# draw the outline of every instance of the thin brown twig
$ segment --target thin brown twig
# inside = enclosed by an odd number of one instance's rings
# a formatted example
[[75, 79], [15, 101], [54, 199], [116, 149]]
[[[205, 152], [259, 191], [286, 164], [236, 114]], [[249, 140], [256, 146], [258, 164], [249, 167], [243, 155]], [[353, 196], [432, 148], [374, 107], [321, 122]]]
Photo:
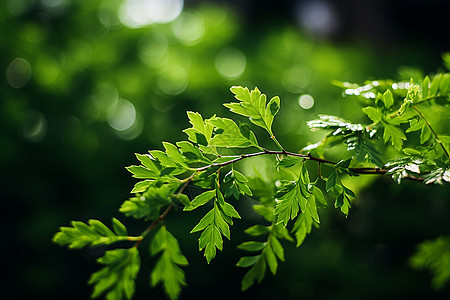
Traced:
[[[264, 150], [264, 151], [246, 154], [243, 154], [227, 161], [219, 163], [213, 163], [209, 165], [198, 168], [197, 171], [200, 172], [212, 167], [222, 167], [227, 165], [232, 164], [244, 159], [264, 155], [285, 155], [299, 157], [310, 160], [331, 165], [337, 165], [337, 163], [329, 160], [313, 156], [309, 153], [307, 154], [303, 154], [285, 151], [280, 151]], [[350, 168], [348, 169], [354, 173], [368, 175], [372, 174], [377, 175], [384, 175], [387, 173], [387, 169], [382, 169], [377, 167], [373, 168], [361, 167], [363, 168]], [[417, 181], [423, 181], [423, 178], [419, 177], [408, 176], [404, 178], [406, 178]]]
[[[170, 204], [166, 209], [155, 221], [151, 223], [141, 235], [142, 238], [135, 243], [133, 247], [136, 248], [139, 246], [147, 234], [148, 234], [160, 223], [164, 221], [166, 217], [173, 207], [173, 204]], [[189, 177], [184, 180], [185, 181], [183, 185], [177, 193], [177, 195], [180, 195], [186, 188], [190, 182], [198, 172], [199, 171], [196, 171]]]

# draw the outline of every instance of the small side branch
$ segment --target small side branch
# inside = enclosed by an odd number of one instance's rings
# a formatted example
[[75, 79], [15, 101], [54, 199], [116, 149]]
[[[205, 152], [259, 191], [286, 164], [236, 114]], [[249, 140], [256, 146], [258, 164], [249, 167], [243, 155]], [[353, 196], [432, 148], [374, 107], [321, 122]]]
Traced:
[[[151, 223], [141, 235], [141, 239], [137, 241], [136, 242], [133, 247], [135, 248], [139, 247], [139, 246], [147, 234], [148, 234], [160, 223], [164, 221], [166, 217], [173, 207], [173, 204], [170, 204], [165, 210], [156, 220]], [[194, 177], [198, 172], [199, 171], [196, 171], [189, 177], [184, 180], [184, 184], [183, 185], [177, 193], [179, 195], [183, 193], [183, 192], [191, 181], [192, 181]]]

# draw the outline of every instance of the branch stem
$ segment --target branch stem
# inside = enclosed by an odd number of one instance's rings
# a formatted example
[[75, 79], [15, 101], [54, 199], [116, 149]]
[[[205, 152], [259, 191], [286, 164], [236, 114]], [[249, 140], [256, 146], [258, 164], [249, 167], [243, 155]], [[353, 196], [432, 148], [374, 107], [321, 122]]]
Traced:
[[[328, 160], [313, 156], [309, 153], [307, 154], [303, 154], [285, 151], [286, 150], [280, 151], [264, 150], [264, 151], [246, 154], [243, 154], [239, 156], [231, 156], [232, 159], [224, 162], [219, 163], [215, 163], [205, 166], [201, 167], [196, 170], [199, 172], [204, 171], [212, 167], [221, 167], [235, 163], [239, 161], [247, 158], [265, 155], [285, 155], [299, 157], [309, 160], [315, 161], [319, 163], [323, 163], [328, 164], [333, 166], [338, 163]], [[377, 175], [384, 175], [387, 173], [387, 169], [382, 169], [377, 167], [373, 168], [369, 168], [349, 168], [349, 170], [357, 174], [364, 174], [368, 175], [372, 174]], [[423, 181], [423, 178], [415, 177], [405, 177], [417, 181]]]
[[[173, 207], [173, 204], [170, 204], [165, 210], [156, 220], [151, 223], [141, 235], [141, 239], [140, 239], [134, 244], [133, 248], [137, 248], [141, 243], [147, 234], [148, 234], [160, 223], [164, 221], [166, 217]], [[185, 190], [189, 183], [193, 180], [194, 176], [199, 172], [197, 171], [196, 171], [189, 177], [182, 181], [185, 183], [183, 185], [177, 193], [177, 195], [179, 195]]]

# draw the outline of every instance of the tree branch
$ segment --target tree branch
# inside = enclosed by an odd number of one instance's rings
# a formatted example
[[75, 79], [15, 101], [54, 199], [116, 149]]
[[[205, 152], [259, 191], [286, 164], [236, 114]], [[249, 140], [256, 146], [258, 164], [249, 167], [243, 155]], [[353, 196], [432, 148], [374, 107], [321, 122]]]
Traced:
[[[211, 167], [222, 167], [227, 165], [232, 164], [244, 159], [264, 155], [285, 155], [299, 157], [309, 160], [315, 161], [319, 163], [323, 163], [335, 166], [338, 163], [332, 161], [313, 156], [309, 153], [307, 154], [303, 154], [285, 151], [280, 151], [264, 150], [264, 151], [240, 155], [231, 160], [219, 163], [215, 163], [205, 166], [201, 167], [196, 170], [199, 172], [204, 171]], [[368, 175], [385, 175], [387, 172], [387, 170], [376, 167], [372, 168], [362, 167], [364, 168], [347, 168], [351, 171], [357, 174]], [[425, 180], [421, 177], [416, 177], [408, 175], [405, 178], [416, 181], [421, 181]]]
[[[139, 246], [147, 234], [148, 234], [160, 223], [164, 221], [166, 217], [173, 207], [173, 204], [170, 204], [166, 209], [155, 221], [150, 224], [147, 228], [141, 235], [142, 238], [135, 243], [133, 247], [136, 248]], [[184, 184], [183, 185], [177, 193], [177, 195], [179, 195], [185, 190], [189, 183], [193, 180], [194, 176], [199, 172], [197, 171], [196, 171], [189, 177], [184, 180]]]

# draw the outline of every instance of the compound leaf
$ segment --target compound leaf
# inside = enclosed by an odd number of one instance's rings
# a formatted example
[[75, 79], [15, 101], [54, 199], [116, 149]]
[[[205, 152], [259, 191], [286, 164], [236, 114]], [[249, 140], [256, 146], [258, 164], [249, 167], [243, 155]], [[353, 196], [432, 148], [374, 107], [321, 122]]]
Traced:
[[140, 258], [137, 248], [132, 247], [128, 249], [118, 249], [106, 251], [105, 255], [98, 259], [98, 262], [104, 266], [102, 269], [92, 274], [88, 284], [94, 285], [94, 289], [92, 294], [92, 298], [97, 298], [106, 293], [106, 299], [131, 299], [134, 294], [135, 288], [135, 279], [140, 268]]
[[256, 88], [250, 92], [248, 88], [244, 88], [240, 86], [233, 86], [230, 90], [232, 91], [236, 99], [241, 102], [224, 104], [228, 108], [234, 113], [249, 117], [250, 121], [254, 124], [265, 129], [271, 135], [273, 135], [271, 129], [274, 117], [278, 113], [280, 106], [280, 101], [279, 97], [272, 98], [266, 106], [266, 95], [261, 93], [258, 88]]
[[121, 241], [136, 241], [142, 237], [130, 237], [127, 235], [127, 231], [124, 225], [114, 218], [113, 221], [113, 226], [116, 233], [115, 233], [98, 220], [89, 220], [87, 224], [80, 221], [72, 221], [72, 227], [61, 227], [59, 232], [55, 234], [53, 241], [60, 245], [68, 245], [68, 248], [79, 249], [89, 245], [90, 246], [107, 245]]
[[187, 266], [188, 262], [186, 258], [182, 253], [177, 240], [166, 228], [165, 226], [161, 226], [157, 233], [154, 237], [150, 245], [150, 252], [153, 257], [159, 253], [161, 254], [151, 274], [151, 285], [154, 286], [161, 282], [166, 293], [170, 299], [177, 299], [181, 291], [182, 287], [187, 285], [184, 272], [180, 266]]
[[241, 131], [237, 124], [233, 120], [226, 118], [221, 118], [217, 117], [212, 119], [207, 122], [217, 128], [216, 133], [210, 141], [210, 145], [219, 147], [238, 148], [245, 148], [253, 146], [259, 148], [259, 147], [253, 133], [248, 137], [244, 136]]

